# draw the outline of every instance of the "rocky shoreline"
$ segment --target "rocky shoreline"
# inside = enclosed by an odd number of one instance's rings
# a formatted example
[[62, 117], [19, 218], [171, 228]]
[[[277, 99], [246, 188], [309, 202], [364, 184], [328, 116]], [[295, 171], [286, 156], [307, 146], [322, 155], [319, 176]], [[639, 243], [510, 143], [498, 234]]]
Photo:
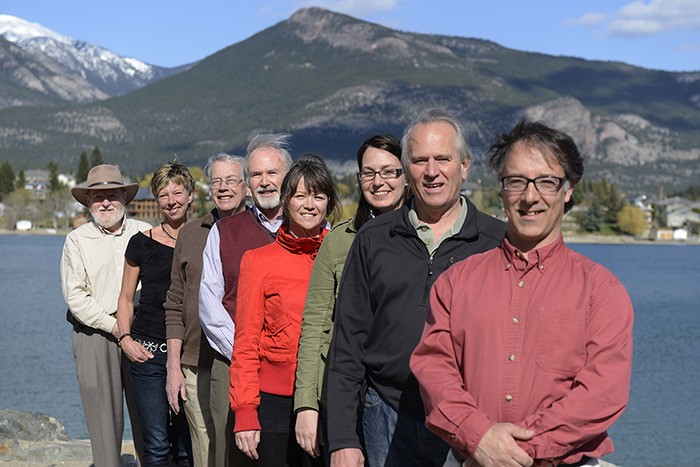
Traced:
[[[38, 413], [23, 411], [0, 410], [0, 465], [23, 467], [56, 466], [75, 467], [89, 467], [93, 465], [91, 448], [89, 440], [72, 440], [67, 436], [64, 425], [55, 418]], [[138, 467], [138, 462], [134, 453], [133, 442], [127, 440], [123, 443], [121, 461], [121, 467]]]
[[[68, 467], [91, 467], [93, 463], [89, 440], [72, 440], [67, 436], [64, 425], [55, 418], [34, 412], [5, 410], [0, 410], [0, 466], [27, 467], [59, 466]], [[135, 455], [133, 442], [128, 440], [123, 443], [121, 461], [121, 467], [138, 467], [139, 464]], [[615, 465], [604, 461], [600, 461], [601, 467], [616, 467]]]

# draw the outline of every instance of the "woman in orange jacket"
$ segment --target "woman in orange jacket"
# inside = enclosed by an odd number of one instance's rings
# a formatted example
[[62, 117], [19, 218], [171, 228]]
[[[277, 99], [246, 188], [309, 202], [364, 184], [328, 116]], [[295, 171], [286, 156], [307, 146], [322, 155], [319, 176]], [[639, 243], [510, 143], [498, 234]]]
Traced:
[[[262, 466], [301, 466], [305, 453], [295, 441], [294, 430], [293, 393], [302, 315], [309, 279], [316, 254], [328, 229], [328, 216], [337, 217], [341, 208], [335, 183], [323, 159], [315, 154], [306, 154], [293, 164], [283, 182], [281, 192], [285, 219], [274, 243], [246, 252], [241, 261], [231, 371], [230, 402], [235, 415], [235, 442], [239, 449]], [[322, 459], [316, 459], [311, 465], [322, 465]]]

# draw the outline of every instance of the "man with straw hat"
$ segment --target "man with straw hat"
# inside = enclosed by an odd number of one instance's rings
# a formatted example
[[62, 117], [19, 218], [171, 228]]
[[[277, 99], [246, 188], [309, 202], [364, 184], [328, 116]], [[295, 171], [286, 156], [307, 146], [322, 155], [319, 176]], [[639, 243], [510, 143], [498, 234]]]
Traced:
[[[83, 225], [68, 234], [63, 249], [60, 266], [63, 296], [68, 306], [67, 320], [73, 325], [72, 344], [81, 399], [92, 448], [94, 466], [120, 466], [121, 447], [124, 424], [122, 390], [128, 390], [126, 378], [123, 383], [120, 361], [121, 357], [117, 339], [120, 334], [115, 317], [124, 264], [124, 253], [131, 235], [150, 228], [149, 223], [125, 218], [125, 207], [137, 194], [138, 184], [126, 184], [117, 166], [102, 164], [90, 169], [86, 182], [70, 190], [75, 199], [90, 210], [92, 222]], [[138, 449], [140, 437], [134, 432], [134, 439]]]

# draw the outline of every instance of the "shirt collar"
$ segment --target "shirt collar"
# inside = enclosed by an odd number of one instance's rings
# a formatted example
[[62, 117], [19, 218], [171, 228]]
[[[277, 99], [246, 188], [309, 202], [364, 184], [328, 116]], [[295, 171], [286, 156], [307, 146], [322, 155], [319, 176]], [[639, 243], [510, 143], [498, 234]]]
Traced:
[[93, 223], [96, 228], [102, 233], [106, 235], [118, 236], [122, 235], [126, 227], [127, 221], [126, 215], [122, 218], [122, 222], [120, 227], [117, 231], [113, 232], [110, 231], [106, 229], [101, 226], [95, 221], [93, 219]]
[[[444, 238], [446, 238], [454, 235], [460, 231], [466, 219], [468, 210], [468, 206], [464, 197], [460, 195], [459, 203], [460, 201], [460, 212], [458, 217], [449, 231], [445, 234]], [[414, 197], [409, 202], [409, 210], [408, 214], [409, 220], [413, 227], [417, 230], [431, 230], [429, 225], [420, 221], [415, 208]]]
[[530, 251], [527, 260], [520, 250], [511, 244], [507, 236], [503, 239], [502, 248], [504, 255], [505, 265], [505, 269], [515, 268], [515, 270], [522, 272], [526, 272], [535, 267], [541, 272], [543, 272], [548, 261], [553, 255], [558, 250], [564, 245], [563, 236], [560, 234], [558, 238], [550, 244], [540, 248]]
[[253, 205], [252, 209], [254, 214], [263, 226], [269, 231], [274, 233], [277, 232], [282, 224], [283, 219], [283, 215], [281, 214], [277, 216], [271, 221], [261, 212], [257, 205]]

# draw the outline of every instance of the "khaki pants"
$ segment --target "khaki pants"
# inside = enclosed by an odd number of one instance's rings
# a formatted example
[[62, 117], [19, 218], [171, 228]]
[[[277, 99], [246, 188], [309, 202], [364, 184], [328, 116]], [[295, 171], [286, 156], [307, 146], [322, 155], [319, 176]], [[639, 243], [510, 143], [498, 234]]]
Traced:
[[135, 447], [140, 456], [143, 451], [137, 412], [129, 381], [121, 361], [121, 352], [111, 336], [96, 330], [89, 329], [84, 332], [74, 331], [72, 335], [72, 346], [76, 367], [76, 372], [87, 429], [89, 434], [95, 467], [119, 467], [124, 424], [123, 391], [127, 394], [127, 406], [129, 410]]
[[214, 436], [215, 432], [210, 403], [211, 397], [211, 368], [182, 365], [182, 370], [184, 375], [187, 394], [187, 399], [184, 403], [184, 410], [188, 422], [192, 443], [194, 465], [198, 467], [215, 467], [215, 443], [210, 441]]

